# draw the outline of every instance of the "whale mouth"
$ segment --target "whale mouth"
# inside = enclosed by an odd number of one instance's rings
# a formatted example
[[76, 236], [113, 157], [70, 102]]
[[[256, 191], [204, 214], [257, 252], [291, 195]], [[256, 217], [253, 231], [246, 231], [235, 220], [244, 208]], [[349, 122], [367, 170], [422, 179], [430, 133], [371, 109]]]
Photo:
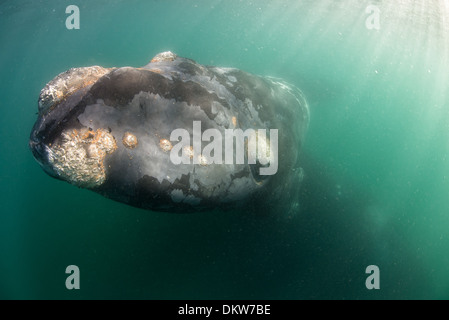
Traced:
[[29, 146], [32, 152], [34, 158], [39, 164], [46, 173], [52, 177], [62, 180], [62, 178], [55, 171], [52, 165], [50, 164], [48, 154], [48, 146], [41, 142], [36, 140], [30, 139], [29, 144]]
[[44, 163], [45, 155], [45, 150], [44, 146], [41, 142], [33, 140], [30, 140], [29, 142], [29, 146], [36, 161], [43, 167], [45, 162]]

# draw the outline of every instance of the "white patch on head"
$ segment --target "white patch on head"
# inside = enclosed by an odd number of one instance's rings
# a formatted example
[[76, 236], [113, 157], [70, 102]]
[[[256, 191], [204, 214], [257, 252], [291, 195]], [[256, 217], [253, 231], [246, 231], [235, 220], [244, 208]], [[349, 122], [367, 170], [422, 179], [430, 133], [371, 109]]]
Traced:
[[105, 129], [98, 129], [95, 131], [84, 129], [80, 130], [70, 130], [62, 133], [62, 142], [47, 149], [49, 160], [55, 172], [63, 179], [77, 186], [89, 188], [96, 187], [102, 184], [106, 178], [106, 173], [103, 162], [106, 155], [114, 152], [117, 148], [114, 137]]

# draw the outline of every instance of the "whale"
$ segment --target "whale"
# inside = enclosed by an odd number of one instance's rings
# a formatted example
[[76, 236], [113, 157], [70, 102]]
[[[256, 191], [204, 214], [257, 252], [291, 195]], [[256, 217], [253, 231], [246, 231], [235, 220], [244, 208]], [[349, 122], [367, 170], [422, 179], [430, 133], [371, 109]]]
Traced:
[[235, 68], [202, 65], [191, 59], [181, 57], [169, 51], [157, 54], [144, 67], [106, 67], [96, 66], [72, 68], [58, 75], [44, 86], [38, 98], [38, 117], [30, 133], [29, 146], [35, 159], [46, 173], [52, 177], [98, 193], [107, 198], [146, 210], [180, 213], [220, 210], [241, 209], [253, 211], [294, 210], [299, 206], [299, 189], [304, 176], [300, 157], [310, 117], [307, 101], [301, 90], [279, 78], [255, 75]]

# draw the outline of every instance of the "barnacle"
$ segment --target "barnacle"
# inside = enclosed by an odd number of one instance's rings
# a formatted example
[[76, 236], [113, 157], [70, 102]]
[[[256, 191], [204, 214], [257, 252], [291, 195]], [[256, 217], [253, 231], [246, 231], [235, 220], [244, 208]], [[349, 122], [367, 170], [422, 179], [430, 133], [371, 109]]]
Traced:
[[138, 144], [138, 142], [137, 137], [133, 134], [129, 132], [125, 132], [123, 136], [122, 141], [123, 145], [128, 148], [131, 149], [135, 148]]

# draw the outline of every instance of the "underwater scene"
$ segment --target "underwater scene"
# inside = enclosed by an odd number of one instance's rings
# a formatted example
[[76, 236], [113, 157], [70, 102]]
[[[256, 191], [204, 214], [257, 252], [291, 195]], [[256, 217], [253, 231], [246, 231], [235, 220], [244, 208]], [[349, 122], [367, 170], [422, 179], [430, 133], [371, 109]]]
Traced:
[[[449, 0], [381, 0], [94, 0], [0, 0], [0, 205], [0, 299], [144, 299], [155, 300], [250, 299], [255, 300], [364, 299], [449, 299]], [[247, 133], [238, 150], [239, 131]], [[237, 142], [229, 157], [228, 141]]]

